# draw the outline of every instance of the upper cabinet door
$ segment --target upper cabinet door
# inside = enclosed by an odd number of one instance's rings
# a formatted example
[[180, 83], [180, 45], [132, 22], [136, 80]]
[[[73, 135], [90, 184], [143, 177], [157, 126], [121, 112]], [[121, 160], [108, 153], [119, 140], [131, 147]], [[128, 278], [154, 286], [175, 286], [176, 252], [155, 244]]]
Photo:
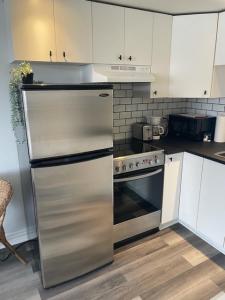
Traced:
[[215, 65], [225, 65], [225, 12], [219, 14], [218, 30], [217, 37], [216, 53], [215, 58]]
[[152, 47], [153, 25], [153, 13], [145, 11], [133, 9], [126, 8], [125, 11], [125, 64], [142, 65], [146, 65], [150, 66], [152, 61]]
[[92, 63], [92, 32], [91, 9], [91, 2], [86, 1], [82, 0], [54, 0], [55, 20], [56, 37], [57, 57], [57, 61], [63, 62], [84, 63]]
[[152, 83], [151, 88], [151, 98], [156, 98], [169, 97], [169, 83], [170, 65], [171, 47], [172, 31], [172, 27], [173, 17], [168, 15], [161, 14], [155, 13], [154, 16], [153, 42], [152, 65], [151, 71], [156, 77], [156, 81]]
[[171, 57], [170, 87], [171, 97], [179, 97], [192, 98], [197, 97], [201, 98], [210, 96], [213, 70], [216, 38], [218, 14], [197, 14], [195, 15], [191, 15], [175, 16], [173, 20], [172, 42]]
[[54, 22], [53, 0], [41, 0], [37, 1], [31, 0], [7, 0], [7, 5], [8, 15], [9, 29], [11, 32], [11, 61], [20, 60], [49, 62], [50, 61], [55, 61], [56, 57], [55, 43]]
[[124, 8], [116, 6], [101, 4], [92, 2], [93, 27], [93, 59], [94, 63], [114, 64], [118, 64], [123, 63], [124, 57]]

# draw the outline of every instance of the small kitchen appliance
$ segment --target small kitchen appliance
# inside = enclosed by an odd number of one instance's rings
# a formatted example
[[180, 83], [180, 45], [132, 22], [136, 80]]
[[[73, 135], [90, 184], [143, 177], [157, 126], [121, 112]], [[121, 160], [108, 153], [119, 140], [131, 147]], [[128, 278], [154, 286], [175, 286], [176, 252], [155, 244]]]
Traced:
[[190, 139], [198, 141], [203, 141], [205, 134], [209, 135], [213, 138], [214, 138], [216, 119], [216, 117], [209, 116], [205, 115], [180, 114], [171, 114], [169, 117], [169, 135], [173, 136], [184, 137], [190, 138]]
[[151, 125], [152, 125], [152, 139], [155, 140], [159, 140], [161, 136], [166, 134], [166, 128], [165, 124], [169, 123], [167, 122], [165, 123], [166, 118], [164, 118], [160, 116], [146, 116], [147, 123]]
[[161, 216], [164, 170], [164, 150], [151, 146], [151, 144], [132, 139], [134, 140], [123, 140], [114, 142], [114, 243], [120, 242], [158, 228], [160, 224]]
[[151, 141], [153, 138], [152, 130], [152, 126], [146, 123], [136, 123], [132, 125], [132, 132], [133, 138], [143, 141]]

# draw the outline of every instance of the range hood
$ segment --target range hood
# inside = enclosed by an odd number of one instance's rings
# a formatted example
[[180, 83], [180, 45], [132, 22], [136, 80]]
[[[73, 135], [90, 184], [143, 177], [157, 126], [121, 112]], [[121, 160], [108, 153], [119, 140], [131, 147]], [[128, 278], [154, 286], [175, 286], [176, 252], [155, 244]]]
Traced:
[[96, 64], [87, 65], [82, 67], [82, 81], [85, 83], [99, 83], [108, 82], [112, 83], [119, 82], [129, 82], [136, 83], [134, 82], [149, 83], [155, 81], [155, 77], [151, 72], [151, 66], [118, 65]]

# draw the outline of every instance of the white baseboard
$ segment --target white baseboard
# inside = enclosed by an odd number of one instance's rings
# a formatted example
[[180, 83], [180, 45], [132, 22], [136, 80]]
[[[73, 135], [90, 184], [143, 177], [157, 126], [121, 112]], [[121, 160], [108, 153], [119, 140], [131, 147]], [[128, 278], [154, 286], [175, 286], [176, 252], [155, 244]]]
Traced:
[[[13, 245], [19, 244], [35, 238], [37, 237], [37, 235], [35, 229], [36, 228], [30, 228], [29, 230], [25, 229], [15, 232], [7, 234], [6, 235], [7, 238], [9, 242]], [[0, 249], [1, 249], [5, 248], [3, 244], [0, 243]]]

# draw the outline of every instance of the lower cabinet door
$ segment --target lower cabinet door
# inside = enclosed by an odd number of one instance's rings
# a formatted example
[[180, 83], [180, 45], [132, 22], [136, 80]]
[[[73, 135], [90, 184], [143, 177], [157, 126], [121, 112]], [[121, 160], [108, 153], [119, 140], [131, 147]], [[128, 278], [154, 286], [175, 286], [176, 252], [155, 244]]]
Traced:
[[178, 220], [179, 207], [180, 191], [181, 180], [182, 164], [183, 153], [179, 153], [177, 154], [171, 155], [167, 155], [166, 158], [164, 174], [164, 182], [163, 197], [162, 216], [161, 223], [163, 227], [166, 227], [167, 223], [169, 225], [177, 220]]
[[203, 158], [198, 156], [187, 153], [184, 153], [183, 166], [182, 176], [181, 191], [180, 199], [179, 218], [180, 222], [195, 231], [196, 229], [198, 209], [199, 203], [199, 199], [201, 184], [202, 169], [203, 163]]
[[225, 165], [209, 160], [205, 159], [203, 169], [201, 190], [198, 216], [197, 227], [197, 231], [201, 234], [213, 244], [218, 247], [223, 248], [224, 246], [225, 232]]

